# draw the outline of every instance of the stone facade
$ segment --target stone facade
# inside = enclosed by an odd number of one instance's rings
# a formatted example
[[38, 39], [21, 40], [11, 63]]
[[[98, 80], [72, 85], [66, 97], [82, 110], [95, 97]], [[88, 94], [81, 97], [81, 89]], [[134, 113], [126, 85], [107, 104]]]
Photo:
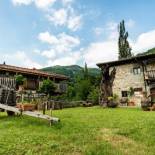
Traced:
[[120, 97], [122, 96], [121, 91], [130, 91], [128, 90], [132, 87], [133, 88], [142, 88], [144, 91], [145, 87], [143, 74], [142, 72], [139, 74], [135, 74], [133, 73], [133, 69], [135, 65], [136, 64], [124, 64], [126, 65], [117, 66], [116, 68], [116, 72], [115, 79], [113, 85], [113, 93], [118, 95]]
[[[123, 92], [129, 92], [132, 87], [134, 91], [135, 89], [132, 99], [136, 104], [138, 106], [140, 106], [140, 103], [143, 97], [145, 91], [148, 95], [150, 92], [150, 86], [146, 84], [144, 77], [145, 77], [146, 73], [146, 71], [154, 70], [155, 68], [155, 62], [154, 64], [150, 64], [146, 66], [146, 69], [143, 73], [143, 69], [142, 66], [136, 63], [133, 63], [129, 64], [125, 64], [114, 67], [116, 68], [116, 73], [113, 85], [113, 94], [117, 94], [118, 95], [120, 99], [124, 97], [123, 94]], [[139, 68], [139, 72], [135, 72], [137, 73], [135, 75], [134, 68]], [[111, 67], [110, 70], [111, 71], [113, 67]]]

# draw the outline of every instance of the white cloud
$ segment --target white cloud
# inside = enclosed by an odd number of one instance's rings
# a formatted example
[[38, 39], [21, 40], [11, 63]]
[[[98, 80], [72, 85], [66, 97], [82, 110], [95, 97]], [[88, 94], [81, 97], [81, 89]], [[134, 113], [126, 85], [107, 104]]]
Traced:
[[74, 9], [71, 7], [66, 7], [68, 8], [63, 8], [56, 10], [54, 10], [54, 9], [49, 12], [48, 11], [47, 18], [51, 23], [52, 24], [54, 24], [56, 26], [65, 26], [72, 31], [77, 31], [79, 28], [80, 30], [80, 28], [82, 24], [82, 16], [80, 15], [76, 15]]
[[[85, 49], [84, 50], [84, 61], [88, 63], [89, 66], [95, 67], [96, 63], [105, 62], [110, 61], [117, 60], [118, 56], [118, 45], [117, 41], [118, 36], [117, 35], [119, 34], [114, 34], [114, 37], [107, 37], [105, 41], [92, 43]], [[128, 39], [132, 48], [132, 52], [135, 54], [147, 51], [147, 50], [152, 48], [155, 47], [155, 29], [148, 32], [140, 34], [135, 41]], [[108, 33], [112, 35], [112, 32], [114, 33], [116, 31], [113, 31], [114, 29], [115, 28], [110, 28], [112, 31], [108, 31], [110, 32]], [[113, 38], [115, 39], [112, 39]]]
[[19, 66], [31, 68], [43, 68], [41, 67], [43, 66], [38, 63], [34, 61], [29, 57], [28, 57], [24, 51], [18, 51], [12, 54], [4, 54], [0, 55], [1, 60], [5, 61], [6, 63], [7, 64]]
[[96, 65], [96, 63], [108, 61], [116, 60], [118, 56], [117, 47], [118, 49], [117, 44], [117, 42], [113, 41], [105, 41], [101, 42], [98, 42], [90, 44], [88, 48], [85, 49], [84, 54], [85, 52], [84, 57], [84, 61], [87, 62], [88, 66], [95, 67]]
[[79, 38], [71, 36], [72, 35], [68, 35], [65, 33], [61, 33], [56, 36], [52, 35], [48, 32], [42, 32], [44, 33], [40, 33], [38, 37], [38, 39], [42, 41], [43, 42], [49, 43], [52, 47], [50, 48], [53, 49], [56, 53], [60, 53], [60, 54], [65, 52], [69, 52], [75, 48], [75, 47], [79, 46], [80, 42]]
[[72, 48], [77, 46], [81, 43], [80, 42], [79, 38], [71, 36], [72, 35], [67, 35], [66, 33], [62, 33], [58, 35], [59, 40], [59, 44], [63, 44], [65, 46]]
[[[40, 52], [40, 55], [45, 57], [46, 59], [47, 57], [47, 62], [45, 66], [56, 65], [67, 65], [76, 64], [79, 59], [81, 59], [81, 55], [80, 57], [81, 52], [73, 52], [75, 48], [79, 46], [80, 45], [80, 41], [79, 38], [69, 35], [65, 33], [61, 33], [55, 36], [50, 34], [49, 32], [42, 32], [44, 33], [40, 33], [38, 37], [41, 41], [48, 43], [50, 46], [50, 48], [51, 49]], [[51, 38], [55, 38], [56, 41], [54, 42]]]
[[77, 63], [81, 58], [81, 53], [79, 52], [73, 52], [71, 53], [71, 52], [67, 54], [67, 55], [59, 57], [53, 60], [49, 60], [47, 64], [47, 66], [61, 65], [64, 66], [77, 64]]
[[56, 1], [57, 0], [35, 0], [35, 3], [37, 7], [42, 9], [46, 9], [53, 5]]
[[32, 0], [12, 0], [13, 4], [16, 5], [28, 5], [32, 3], [34, 1]]
[[51, 59], [55, 58], [56, 54], [54, 50], [52, 49], [48, 50], [46, 50], [41, 53], [41, 55], [47, 57], [45, 58]]
[[67, 20], [68, 14], [66, 9], [58, 9], [60, 10], [52, 11], [50, 15], [48, 13], [47, 17], [49, 21], [53, 23], [53, 24], [57, 26], [58, 25], [60, 25], [61, 26], [66, 24]]
[[59, 42], [58, 41], [57, 39], [53, 34], [52, 36], [49, 32], [45, 31], [47, 32], [40, 33], [38, 37], [38, 39], [42, 41], [43, 42], [51, 44], [55, 44]]
[[140, 34], [134, 43], [132, 40], [131, 44], [133, 51], [137, 53], [145, 51], [151, 48], [155, 47], [155, 28], [154, 30], [144, 33]]
[[81, 26], [82, 25], [81, 20], [81, 16], [72, 16], [74, 17], [70, 17], [68, 21], [68, 28], [72, 30], [73, 31], [74, 31], [78, 30]]
[[71, 5], [73, 1], [74, 0], [61, 0], [60, 2], [61, 6], [56, 9], [55, 10], [53, 6], [56, 2], [58, 3], [59, 1], [57, 0], [12, 0], [12, 2], [15, 6], [18, 5], [29, 5], [33, 4], [39, 9], [43, 10], [43, 12], [48, 21], [53, 25], [58, 26], [64, 26], [70, 30], [72, 31], [76, 31], [77, 30], [81, 27], [82, 23], [82, 16], [77, 14], [74, 9], [73, 9]]

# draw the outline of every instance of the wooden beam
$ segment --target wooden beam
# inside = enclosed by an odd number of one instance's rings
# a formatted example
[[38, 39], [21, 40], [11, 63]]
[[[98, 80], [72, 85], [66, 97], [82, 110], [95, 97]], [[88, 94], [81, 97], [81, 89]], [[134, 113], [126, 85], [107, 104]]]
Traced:
[[0, 104], [0, 109], [5, 109], [3, 110], [10, 111], [15, 112], [15, 113], [29, 116], [43, 119], [47, 120], [51, 123], [50, 124], [54, 122], [58, 122], [61, 120], [59, 118], [48, 116], [50, 115], [43, 115], [42, 113], [29, 111], [22, 111], [19, 109], [15, 107], [9, 106], [8, 105]]

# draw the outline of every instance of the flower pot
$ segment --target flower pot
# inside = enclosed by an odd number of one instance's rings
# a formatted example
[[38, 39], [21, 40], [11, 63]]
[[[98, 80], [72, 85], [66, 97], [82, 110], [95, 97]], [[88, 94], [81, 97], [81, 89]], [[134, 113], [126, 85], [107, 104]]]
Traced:
[[17, 104], [17, 106], [16, 107], [24, 111], [34, 111], [36, 106], [34, 104], [30, 104], [28, 103], [26, 104]]
[[129, 101], [128, 104], [128, 106], [135, 106], [135, 103], [133, 101]]

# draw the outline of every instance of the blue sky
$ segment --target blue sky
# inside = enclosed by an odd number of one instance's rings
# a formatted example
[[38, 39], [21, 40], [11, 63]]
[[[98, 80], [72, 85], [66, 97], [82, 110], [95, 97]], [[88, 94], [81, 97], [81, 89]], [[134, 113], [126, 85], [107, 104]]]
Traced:
[[117, 44], [118, 34], [117, 30], [119, 22], [124, 19], [126, 23], [126, 28], [129, 33], [129, 41], [132, 48], [132, 52], [136, 54], [137, 53], [145, 51], [151, 48], [155, 47], [155, 15], [154, 11], [155, 1], [153, 0], [145, 1], [147, 0], [72, 0], [0, 0], [0, 63], [6, 62], [7, 64], [33, 68], [33, 67], [40, 68], [47, 66], [60, 65], [68, 65], [77, 64], [83, 66], [86, 61], [89, 67], [95, 67], [96, 63], [114, 60], [118, 59], [117, 58], [118, 49]]

